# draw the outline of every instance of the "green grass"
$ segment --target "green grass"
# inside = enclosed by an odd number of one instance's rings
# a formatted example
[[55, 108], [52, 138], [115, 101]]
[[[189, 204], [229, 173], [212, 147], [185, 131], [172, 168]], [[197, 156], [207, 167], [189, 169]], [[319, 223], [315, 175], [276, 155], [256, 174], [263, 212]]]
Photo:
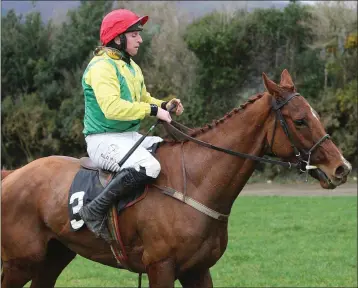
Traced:
[[[229, 240], [228, 247], [224, 255], [211, 270], [215, 287], [357, 287], [357, 197], [264, 197], [248, 196], [238, 198], [233, 208], [229, 223]], [[137, 287], [137, 274], [104, 266], [77, 256], [75, 260], [66, 268], [56, 283], [56, 287]], [[143, 275], [142, 287], [148, 287], [147, 276]], [[181, 287], [177, 280], [176, 286]]]

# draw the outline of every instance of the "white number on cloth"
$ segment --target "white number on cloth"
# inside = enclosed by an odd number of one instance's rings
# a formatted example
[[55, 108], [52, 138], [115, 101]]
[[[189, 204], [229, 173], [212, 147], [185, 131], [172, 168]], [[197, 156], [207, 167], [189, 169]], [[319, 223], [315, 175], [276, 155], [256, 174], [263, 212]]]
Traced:
[[[77, 214], [82, 207], [83, 205], [83, 199], [85, 192], [83, 191], [78, 191], [80, 192], [75, 192], [70, 198], [70, 206], [76, 199], [78, 200], [78, 204], [77, 205], [72, 207], [72, 211], [73, 215]], [[76, 220], [74, 219], [70, 222], [73, 229], [77, 229], [81, 228], [84, 224], [84, 222], [81, 218], [81, 220]]]

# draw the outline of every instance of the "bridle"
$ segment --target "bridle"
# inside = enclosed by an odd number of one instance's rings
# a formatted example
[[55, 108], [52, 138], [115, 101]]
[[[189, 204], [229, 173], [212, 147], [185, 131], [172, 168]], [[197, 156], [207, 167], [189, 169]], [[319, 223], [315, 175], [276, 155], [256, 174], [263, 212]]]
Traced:
[[[317, 169], [317, 167], [310, 164], [311, 155], [314, 150], [326, 140], [330, 138], [329, 134], [327, 134], [322, 137], [307, 151], [303, 149], [298, 149], [294, 142], [292, 137], [289, 131], [287, 123], [284, 118], [282, 114], [280, 109], [283, 107], [291, 100], [295, 97], [301, 95], [295, 92], [288, 95], [283, 102], [277, 102], [273, 96], [272, 104], [272, 108], [276, 115], [273, 135], [271, 141], [271, 148], [273, 143], [275, 134], [277, 120], [279, 120], [284, 131], [288, 138], [293, 149], [298, 162], [294, 163], [272, 159], [265, 157], [261, 157], [244, 153], [234, 151], [227, 149], [222, 148], [200, 140], [190, 136], [182, 131], [181, 129], [185, 130], [190, 129], [187, 127], [172, 120], [172, 124], [166, 124], [171, 126], [170, 130], [174, 130], [176, 134], [180, 134], [182, 138], [198, 144], [205, 147], [232, 155], [256, 161], [268, 163], [282, 166], [290, 169], [293, 167], [299, 168], [301, 172], [306, 172], [308, 178], [308, 170]], [[307, 156], [307, 160], [304, 160], [301, 156], [301, 152]]]
[[[322, 144], [325, 140], [330, 138], [330, 134], [326, 134], [323, 136], [307, 151], [304, 149], [298, 149], [294, 142], [292, 137], [289, 131], [287, 123], [282, 114], [280, 109], [296, 96], [301, 96], [298, 92], [294, 92], [285, 97], [285, 101], [279, 102], [273, 97], [272, 102], [272, 108], [275, 113], [275, 117], [274, 128], [270, 144], [271, 152], [275, 154], [272, 150], [273, 143], [276, 129], [277, 125], [277, 121], [279, 121], [282, 127], [285, 134], [288, 138], [291, 146], [300, 165], [298, 167], [301, 172], [306, 172], [306, 182], [308, 175], [308, 171], [313, 169], [317, 169], [317, 166], [310, 165], [311, 155], [314, 150]], [[307, 160], [304, 160], [301, 156], [301, 152], [307, 156]]]

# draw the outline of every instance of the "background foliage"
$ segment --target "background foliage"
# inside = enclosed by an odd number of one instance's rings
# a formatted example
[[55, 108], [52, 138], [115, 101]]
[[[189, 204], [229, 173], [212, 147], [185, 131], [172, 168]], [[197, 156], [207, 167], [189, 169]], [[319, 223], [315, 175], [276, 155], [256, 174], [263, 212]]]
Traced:
[[[148, 90], [155, 98], [166, 99], [171, 93], [181, 98], [186, 108], [179, 121], [191, 127], [200, 126], [222, 116], [253, 94], [264, 90], [261, 75], [263, 71], [277, 81], [283, 69], [289, 70], [299, 91], [321, 115], [327, 131], [356, 168], [357, 162], [357, 54], [358, 40], [356, 11], [344, 2], [326, 2], [310, 6], [302, 5], [293, 1], [283, 9], [259, 9], [249, 12], [243, 10], [214, 12], [193, 21], [175, 6], [175, 2], [81, 1], [81, 5], [68, 13], [67, 18], [62, 21], [44, 23], [39, 13], [32, 13], [23, 18], [10, 11], [2, 18], [1, 105], [2, 128], [1, 132], [2, 166], [8, 168], [18, 167], [39, 157], [56, 154], [78, 157], [86, 155], [85, 141], [82, 134], [84, 105], [81, 83], [82, 73], [92, 56], [92, 52], [99, 43], [99, 28], [104, 15], [114, 8], [132, 9], [139, 14], [149, 14], [151, 18], [143, 32], [144, 44], [135, 60], [142, 68]], [[143, 131], [153, 123], [152, 119], [146, 119], [142, 126]]]

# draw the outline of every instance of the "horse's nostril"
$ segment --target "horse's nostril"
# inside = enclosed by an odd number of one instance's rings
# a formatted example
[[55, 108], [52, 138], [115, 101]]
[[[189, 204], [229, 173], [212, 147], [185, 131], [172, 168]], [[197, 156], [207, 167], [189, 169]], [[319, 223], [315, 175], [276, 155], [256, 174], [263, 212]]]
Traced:
[[347, 175], [350, 171], [350, 170], [346, 165], [342, 165], [338, 167], [337, 166], [335, 173], [335, 177], [340, 178], [342, 178]]

